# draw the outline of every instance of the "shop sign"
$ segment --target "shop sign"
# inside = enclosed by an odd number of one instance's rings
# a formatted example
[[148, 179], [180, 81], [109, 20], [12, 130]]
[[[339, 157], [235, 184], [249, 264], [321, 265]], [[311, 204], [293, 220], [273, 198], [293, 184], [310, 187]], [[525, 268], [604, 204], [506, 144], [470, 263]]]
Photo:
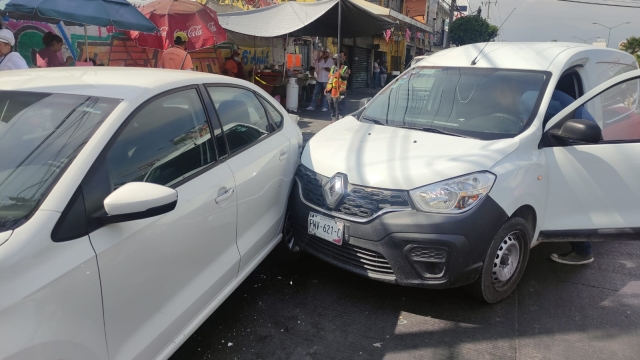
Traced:
[[247, 66], [248, 65], [252, 66], [261, 65], [265, 65], [269, 64], [270, 48], [259, 48], [257, 49], [244, 49], [241, 54], [243, 65]]

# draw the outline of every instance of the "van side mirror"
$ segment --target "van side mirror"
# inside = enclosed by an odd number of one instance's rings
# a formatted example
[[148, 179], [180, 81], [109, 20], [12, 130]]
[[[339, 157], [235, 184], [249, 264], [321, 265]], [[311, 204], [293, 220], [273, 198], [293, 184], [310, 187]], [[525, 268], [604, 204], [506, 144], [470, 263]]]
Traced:
[[178, 199], [178, 195], [177, 191], [171, 188], [151, 183], [139, 182], [131, 182], [117, 189], [106, 198], [103, 203], [108, 216], [104, 217], [100, 219], [103, 224], [109, 224], [125, 222], [149, 218], [167, 213], [175, 209]]
[[553, 129], [549, 131], [549, 134], [557, 140], [565, 142], [568, 141], [574, 141], [584, 143], [597, 144], [602, 138], [602, 131], [599, 125], [592, 120], [578, 119], [572, 119], [565, 122], [560, 129]]

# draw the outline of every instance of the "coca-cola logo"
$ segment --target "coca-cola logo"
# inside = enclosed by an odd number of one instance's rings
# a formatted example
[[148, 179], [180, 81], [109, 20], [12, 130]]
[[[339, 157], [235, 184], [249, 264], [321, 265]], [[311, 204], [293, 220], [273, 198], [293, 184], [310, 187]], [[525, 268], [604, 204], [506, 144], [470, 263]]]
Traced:
[[208, 29], [213, 33], [217, 30], [214, 22], [211, 22], [207, 24]]
[[166, 37], [168, 29], [168, 27], [166, 26], [160, 28], [160, 34], [164, 37]]
[[[189, 38], [198, 37], [196, 36], [201, 36], [203, 33], [202, 29], [202, 25], [195, 25], [197, 26], [192, 26], [189, 30], [185, 31], [185, 32]], [[174, 33], [174, 37], [175, 35], [175, 34], [182, 31], [182, 30], [177, 29]]]
[[189, 29], [187, 34], [190, 38], [193, 37], [197, 36], [201, 36], [203, 32], [202, 31], [202, 25], [196, 25], [198, 26], [193, 26]]

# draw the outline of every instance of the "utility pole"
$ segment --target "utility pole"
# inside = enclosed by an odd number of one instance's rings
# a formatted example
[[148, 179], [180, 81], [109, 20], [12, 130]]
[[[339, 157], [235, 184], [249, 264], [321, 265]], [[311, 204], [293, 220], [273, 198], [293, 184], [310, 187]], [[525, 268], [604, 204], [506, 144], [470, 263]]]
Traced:
[[447, 31], [447, 35], [446, 40], [444, 46], [444, 48], [450, 48], [450, 31], [451, 27], [454, 17], [454, 12], [457, 7], [456, 2], [456, 0], [451, 0], [450, 6], [449, 23]]
[[490, 22], [490, 9], [492, 2], [495, 5], [497, 5], [498, 1], [497, 0], [493, 1], [490, 0], [485, 2], [486, 6], [487, 4], [487, 21]]

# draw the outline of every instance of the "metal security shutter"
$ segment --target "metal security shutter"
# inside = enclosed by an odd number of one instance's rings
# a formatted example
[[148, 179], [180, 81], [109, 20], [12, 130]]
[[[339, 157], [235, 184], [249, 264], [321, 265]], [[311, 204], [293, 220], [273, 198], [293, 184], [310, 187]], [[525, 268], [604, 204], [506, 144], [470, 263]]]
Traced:
[[349, 81], [352, 82], [352, 88], [365, 88], [368, 86], [369, 74], [371, 65], [370, 60], [370, 54], [371, 50], [363, 48], [354, 47], [353, 62], [351, 65], [351, 73]]

